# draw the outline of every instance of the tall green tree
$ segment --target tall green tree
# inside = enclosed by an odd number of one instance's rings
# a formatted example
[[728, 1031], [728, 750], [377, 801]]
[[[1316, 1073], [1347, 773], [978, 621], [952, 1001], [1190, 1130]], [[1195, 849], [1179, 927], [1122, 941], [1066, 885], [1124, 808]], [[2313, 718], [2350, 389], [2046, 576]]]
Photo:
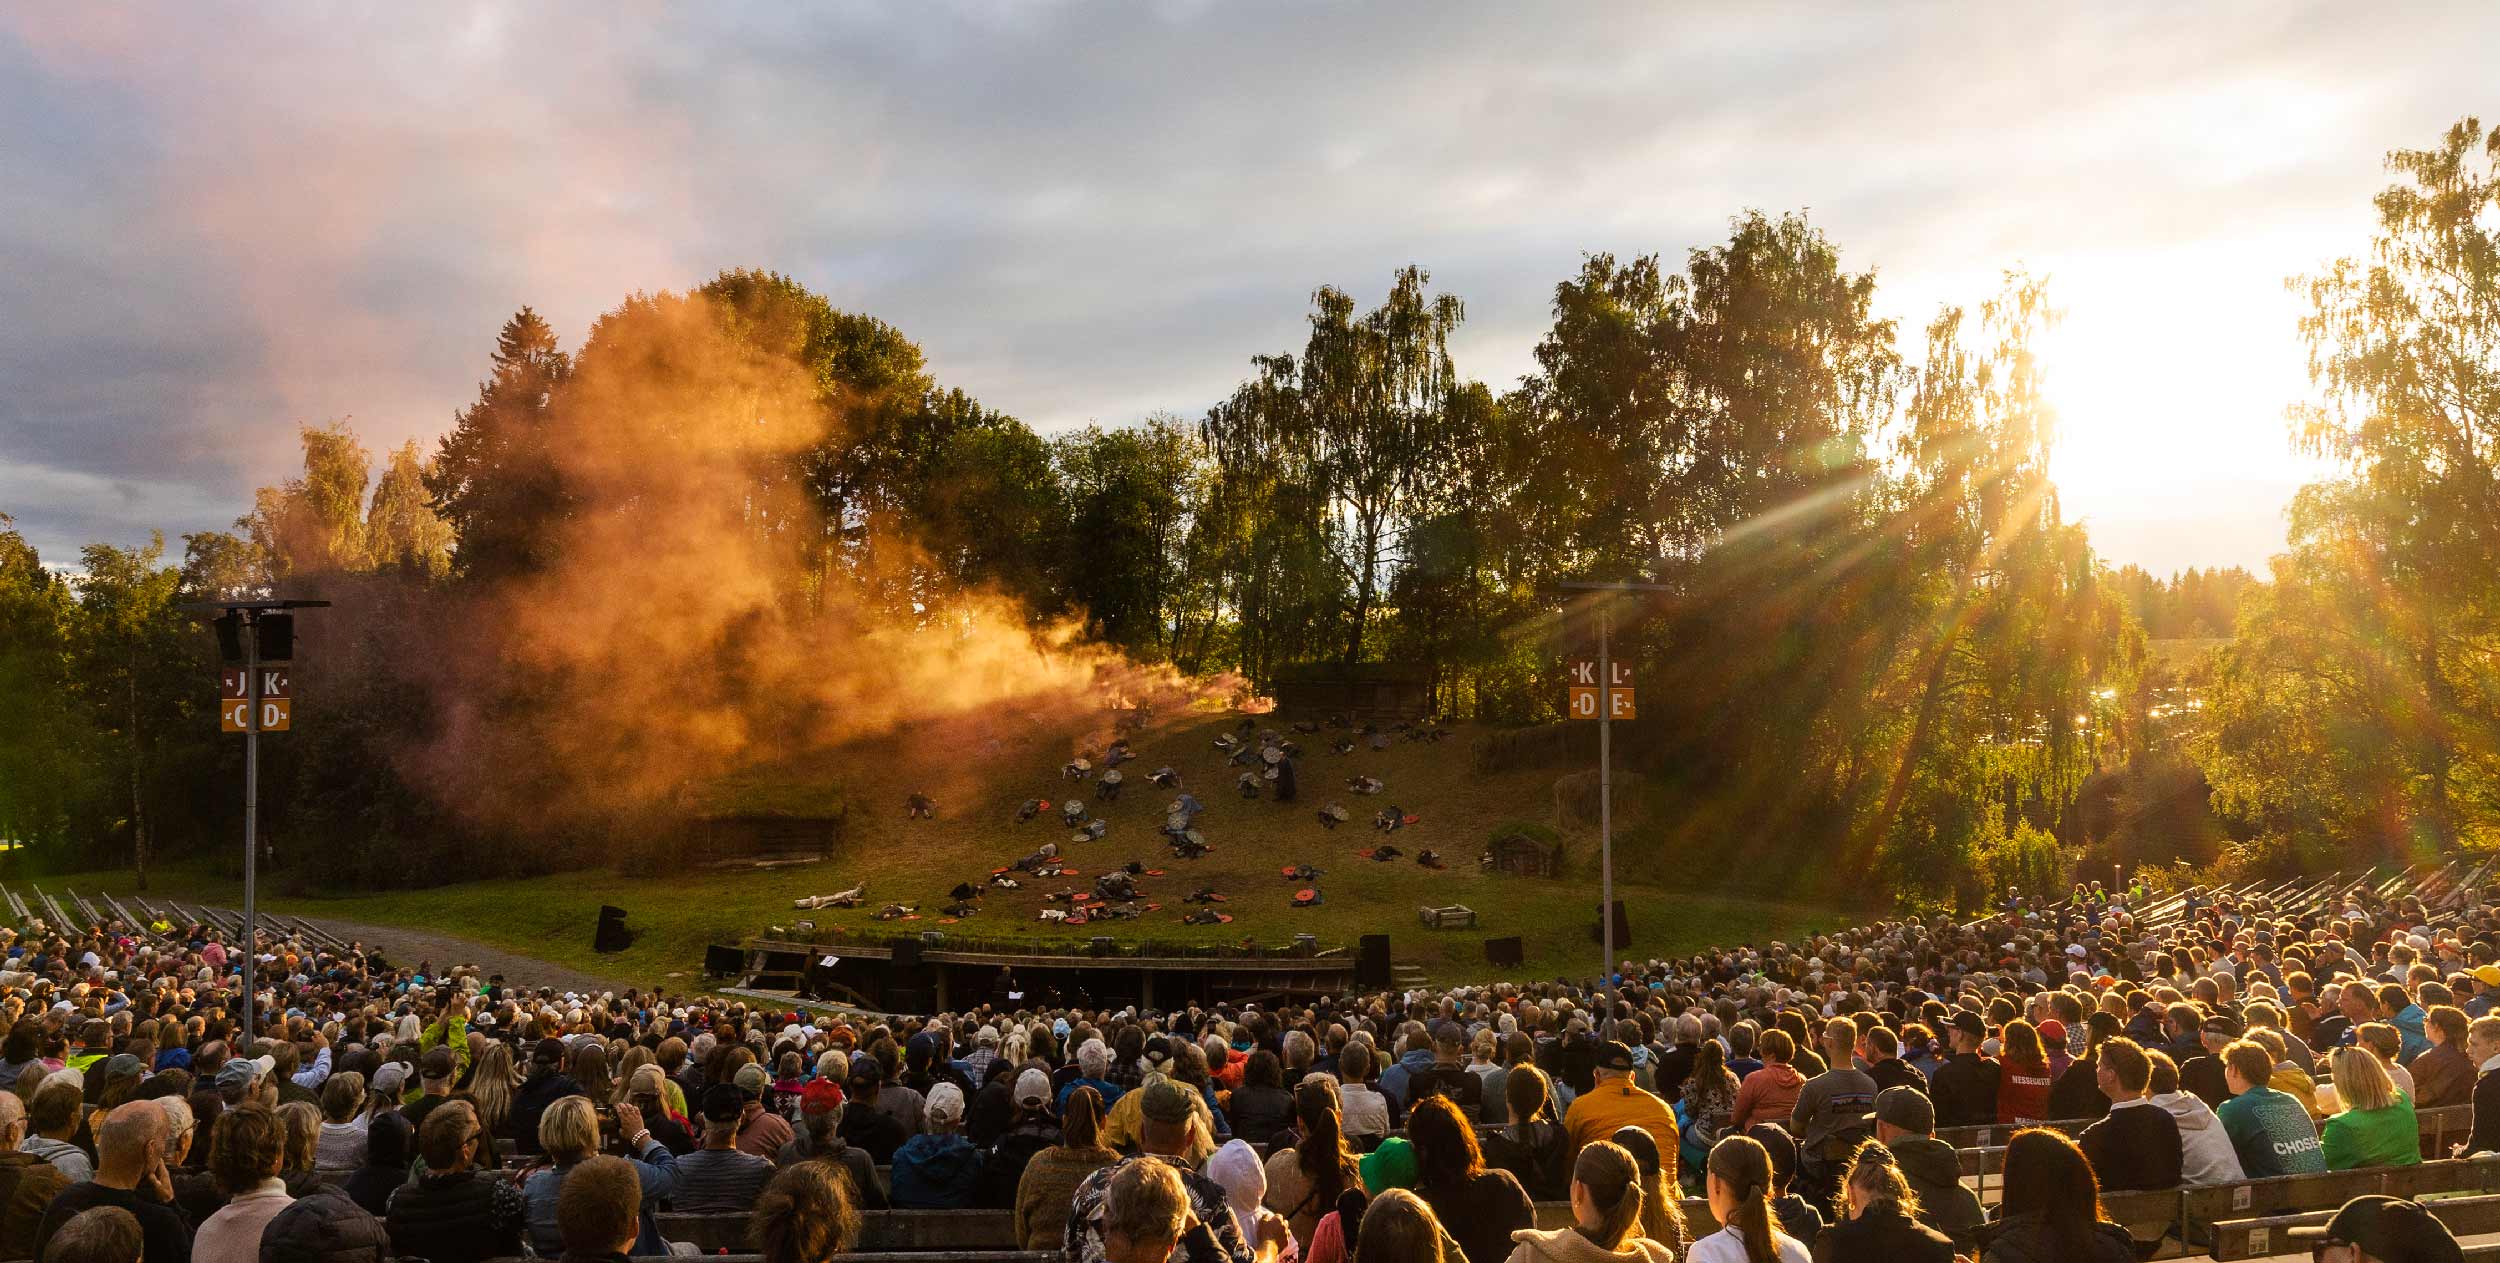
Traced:
[[79, 802], [92, 790], [90, 748], [95, 736], [73, 694], [77, 621], [72, 585], [50, 571], [6, 514], [0, 514], [0, 841], [50, 850], [68, 840]]
[[275, 578], [363, 570], [371, 561], [367, 535], [366, 496], [371, 483], [371, 456], [343, 420], [319, 426], [304, 426], [299, 432], [304, 455], [303, 475], [257, 493], [252, 513], [240, 522]]
[[205, 714], [214, 673], [198, 623], [174, 607], [180, 593], [180, 571], [163, 563], [164, 544], [160, 534], [138, 550], [98, 544], [83, 549], [76, 610], [75, 659], [80, 701], [99, 740], [98, 752], [109, 761], [124, 809], [113, 830], [127, 842], [139, 885], [145, 889], [155, 823], [151, 798], [164, 793], [161, 752], [192, 733], [194, 721]]
[[[2388, 165], [2400, 179], [2375, 198], [2376, 224], [2366, 260], [2345, 258], [2294, 284], [2311, 308], [2301, 322], [2319, 398], [2290, 412], [2297, 443], [2336, 464], [2337, 478], [2306, 489], [2295, 505], [2290, 553], [2276, 560], [2274, 593], [2246, 608], [2218, 675], [2208, 763], [2218, 797], [2294, 852], [2365, 836], [2388, 848], [2442, 849], [2500, 819], [2500, 547], [2500, 137], [2469, 117], [2449, 129], [2435, 148], [2392, 152]], [[2309, 755], [2287, 763], [2282, 749]]]
[[1141, 426], [1108, 429], [1090, 426], [1054, 440], [1053, 457], [1069, 508], [1065, 566], [1067, 595], [1086, 611], [1090, 630], [1104, 640], [1145, 656], [1179, 658], [1191, 592], [1187, 546], [1204, 490], [1203, 453], [1195, 436], [1169, 418], [1156, 418]]
[[392, 451], [374, 487], [364, 526], [367, 557], [374, 567], [402, 570], [416, 576], [439, 577], [449, 572], [452, 559], [453, 532], [431, 505], [426, 487], [430, 466], [413, 440]]
[[537, 571], [550, 562], [557, 530], [571, 510], [571, 500], [549, 446], [549, 414], [554, 394], [570, 374], [571, 362], [550, 325], [526, 305], [503, 324], [478, 399], [457, 414], [422, 479], [435, 510], [452, 534], [456, 570], [466, 578], [492, 579]]

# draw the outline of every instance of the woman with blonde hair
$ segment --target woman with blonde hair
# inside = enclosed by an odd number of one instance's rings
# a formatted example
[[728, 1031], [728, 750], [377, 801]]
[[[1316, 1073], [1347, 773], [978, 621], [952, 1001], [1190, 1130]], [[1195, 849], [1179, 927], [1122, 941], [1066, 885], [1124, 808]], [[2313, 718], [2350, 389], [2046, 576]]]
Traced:
[[2411, 1099], [2399, 1091], [2377, 1054], [2358, 1044], [2335, 1049], [2328, 1054], [2333, 1086], [2341, 1108], [2319, 1129], [2323, 1154], [2329, 1171], [2420, 1164], [2418, 1120]]
[[521, 1081], [510, 1046], [499, 1040], [490, 1040], [476, 1058], [468, 1092], [477, 1109], [482, 1127], [491, 1135], [502, 1135], [512, 1111], [516, 1091]]
[[[1507, 1263], [1673, 1263], [1674, 1253], [1667, 1244], [1649, 1239], [1641, 1231], [1645, 1197], [1638, 1163], [1628, 1151], [1610, 1141], [1595, 1141], [1582, 1149], [1574, 1163], [1569, 1192], [1572, 1226], [1554, 1230], [1522, 1229], [1511, 1234], [1515, 1244]], [[1370, 1241], [1370, 1213], [1365, 1214], [1360, 1231], [1361, 1244], [1367, 1248]]]
[[[599, 1153], [602, 1140], [598, 1110], [589, 1096], [573, 1095], [553, 1101], [541, 1115], [537, 1140], [552, 1165], [532, 1173], [522, 1187], [526, 1239], [542, 1257], [553, 1258], [566, 1252], [560, 1224], [559, 1205], [565, 1181], [576, 1168]], [[675, 1188], [674, 1158], [644, 1130], [645, 1122], [634, 1104], [616, 1106], [616, 1122], [635, 1158], [628, 1163], [641, 1188], [640, 1226], [632, 1254], [664, 1254], [667, 1248], [658, 1235], [655, 1214], [660, 1203]]]
[[316, 1170], [322, 1115], [319, 1107], [310, 1102], [296, 1101], [280, 1105], [275, 1111], [284, 1131], [283, 1154], [280, 1171], [290, 1195], [300, 1197], [331, 1181]]
[[609, 1104], [619, 1104], [629, 1099], [634, 1071], [643, 1065], [650, 1064], [656, 1065], [656, 1055], [648, 1048], [637, 1044], [628, 1046], [616, 1060], [613, 1074], [615, 1088]]

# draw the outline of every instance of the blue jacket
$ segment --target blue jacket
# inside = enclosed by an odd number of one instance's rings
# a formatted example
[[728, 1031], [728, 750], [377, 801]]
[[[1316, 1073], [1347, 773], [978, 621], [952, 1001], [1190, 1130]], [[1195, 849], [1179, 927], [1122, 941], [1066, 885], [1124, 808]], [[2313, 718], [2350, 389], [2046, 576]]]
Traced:
[[1060, 1087], [1055, 1098], [1055, 1113], [1064, 1117], [1070, 1095], [1079, 1086], [1093, 1087], [1101, 1097], [1105, 1115], [1125, 1090], [1104, 1080], [1083, 1077], [1079, 1075]]
[[1429, 1048], [1411, 1049], [1381, 1072], [1377, 1087], [1384, 1094], [1394, 1099], [1403, 1107], [1410, 1104], [1407, 1098], [1408, 1080], [1414, 1071], [1432, 1068], [1435, 1058]]
[[[639, 1161], [633, 1162], [641, 1187], [641, 1227], [631, 1252], [634, 1256], [665, 1256], [671, 1252], [659, 1234], [655, 1217], [660, 1203], [673, 1195], [676, 1187], [676, 1158], [663, 1144], [653, 1140], [646, 1142]], [[527, 1238], [540, 1257], [553, 1259], [565, 1251], [557, 1219], [557, 1201], [569, 1165], [541, 1169], [529, 1177], [523, 1188]]]
[[895, 1209], [967, 1209], [973, 1204], [983, 1165], [983, 1154], [961, 1135], [924, 1133], [912, 1137], [895, 1153], [891, 1169], [891, 1202]]
[[2426, 1014], [2420, 1004], [2409, 1004], [2391, 1020], [2400, 1035], [2400, 1047], [2399, 1062], [2408, 1064], [2417, 1056], [2431, 1048], [2424, 1027]]

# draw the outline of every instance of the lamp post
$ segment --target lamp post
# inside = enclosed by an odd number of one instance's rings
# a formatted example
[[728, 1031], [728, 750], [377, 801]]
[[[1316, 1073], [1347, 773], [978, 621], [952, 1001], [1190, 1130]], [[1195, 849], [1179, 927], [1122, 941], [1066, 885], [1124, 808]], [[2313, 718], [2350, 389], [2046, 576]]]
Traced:
[[[1616, 690], [1610, 644], [1611, 604], [1603, 596], [1597, 601], [1598, 641], [1597, 707], [1600, 741], [1601, 902], [1600, 906], [1601, 968], [1599, 983], [1604, 987], [1614, 971], [1613, 892], [1611, 853], [1611, 728]], [[1573, 581], [1560, 584], [1563, 589], [1617, 594], [1631, 592], [1670, 592], [1666, 585], [1630, 582]]]
[[[257, 918], [256, 896], [258, 765], [258, 737], [271, 724], [263, 709], [271, 704], [261, 657], [265, 639], [274, 643], [280, 660], [292, 660], [292, 610], [329, 607], [328, 601], [297, 599], [184, 602], [182, 609], [218, 612], [214, 622], [225, 662], [241, 661], [243, 672], [239, 698], [227, 699], [222, 726], [245, 736], [246, 756], [244, 799], [244, 875], [241, 984], [240, 1048], [247, 1051], [253, 1039], [256, 1016]], [[288, 726], [290, 707], [281, 706], [274, 720], [279, 731]], [[242, 702], [238, 723], [233, 701]]]

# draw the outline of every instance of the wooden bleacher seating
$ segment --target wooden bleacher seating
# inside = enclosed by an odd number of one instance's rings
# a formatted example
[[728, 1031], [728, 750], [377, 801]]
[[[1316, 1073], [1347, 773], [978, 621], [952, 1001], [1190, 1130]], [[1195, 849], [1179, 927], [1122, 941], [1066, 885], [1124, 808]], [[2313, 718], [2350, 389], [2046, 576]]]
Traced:
[[2192, 1247], [2208, 1247], [2218, 1260], [2266, 1257], [2280, 1241], [2279, 1227], [2267, 1228], [2269, 1239], [2252, 1242], [2251, 1233], [2276, 1220], [2329, 1212], [2356, 1196], [2377, 1193], [2417, 1199], [2440, 1194], [2476, 1195], [2462, 1200], [2481, 1200], [2481, 1196], [2500, 1192], [2500, 1158], [2442, 1160], [2404, 1167], [2377, 1168], [2265, 1179], [2187, 1191], [2181, 1195], [2181, 1222], [2184, 1240]]
[[[986, 1253], [1018, 1250], [1011, 1210], [888, 1210], [862, 1212], [862, 1235], [858, 1243], [863, 1253]], [[747, 1232], [748, 1216], [744, 1213], [706, 1214], [668, 1213], [656, 1217], [662, 1239], [691, 1243], [707, 1254], [748, 1249]]]
[[[2284, 1233], [2292, 1227], [2322, 1225], [2332, 1217], [2333, 1207], [2300, 1213], [2231, 1221], [2218, 1225], [2211, 1256], [2222, 1263], [2305, 1252], [2307, 1247], [2292, 1244]], [[2460, 1237], [2500, 1233], [2500, 1196], [2487, 1195], [2426, 1200], [2424, 1206]]]

